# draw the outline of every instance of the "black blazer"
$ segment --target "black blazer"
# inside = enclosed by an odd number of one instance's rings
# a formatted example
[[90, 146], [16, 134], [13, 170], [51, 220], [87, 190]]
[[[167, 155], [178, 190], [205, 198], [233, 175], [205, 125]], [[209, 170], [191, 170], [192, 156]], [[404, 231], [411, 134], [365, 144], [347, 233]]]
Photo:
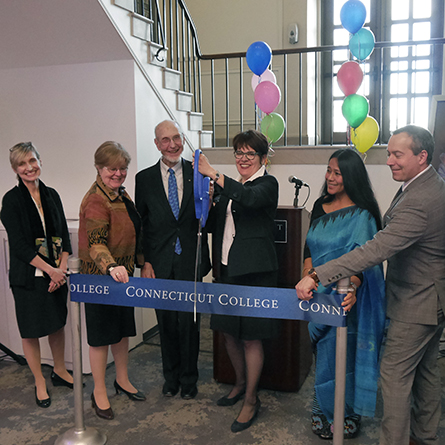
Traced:
[[[143, 250], [145, 261], [152, 264], [156, 277], [167, 279], [171, 276], [172, 271], [176, 239], [179, 235], [182, 251], [180, 258], [181, 264], [180, 271], [175, 271], [176, 278], [186, 280], [193, 281], [195, 277], [195, 264], [198, 229], [199, 225], [195, 214], [193, 188], [193, 171], [191, 162], [182, 159], [183, 175], [183, 196], [179, 216], [177, 221], [172, 211], [164, 187], [161, 174], [160, 161], [153, 166], [140, 171], [136, 176], [135, 200], [136, 206], [142, 218], [143, 230]], [[207, 234], [203, 231], [202, 244], [201, 271], [203, 277], [210, 271], [210, 264]]]
[[258, 273], [278, 270], [278, 264], [276, 252], [274, 235], [275, 227], [274, 219], [278, 203], [278, 183], [275, 177], [266, 173], [265, 175], [254, 180], [242, 184], [226, 176], [224, 178], [224, 188], [217, 187], [221, 194], [217, 203], [211, 213], [210, 225], [209, 229], [213, 232], [214, 263], [220, 264], [227, 205], [230, 199], [233, 201], [231, 206], [236, 230], [236, 234], [229, 253], [228, 264], [228, 276], [237, 276], [252, 273]]
[[[11, 286], [24, 286], [28, 288], [34, 288], [35, 272], [36, 268], [29, 263], [38, 255], [35, 243], [30, 226], [28, 215], [26, 211], [26, 204], [22, 192], [18, 186], [16, 186], [5, 194], [2, 201], [1, 220], [6, 229], [8, 236], [10, 261], [9, 280]], [[59, 194], [53, 189], [47, 186], [47, 191], [54, 202], [62, 220], [62, 235], [63, 251], [71, 254], [71, 246], [69, 233], [61, 200]]]

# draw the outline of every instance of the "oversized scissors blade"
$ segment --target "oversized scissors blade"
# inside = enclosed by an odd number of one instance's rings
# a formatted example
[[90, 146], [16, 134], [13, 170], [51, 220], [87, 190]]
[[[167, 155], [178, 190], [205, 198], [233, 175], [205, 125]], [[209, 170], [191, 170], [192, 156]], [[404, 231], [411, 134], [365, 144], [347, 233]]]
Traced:
[[199, 221], [196, 256], [195, 263], [195, 272], [194, 291], [195, 295], [194, 308], [194, 321], [196, 324], [197, 316], [197, 295], [196, 291], [197, 287], [197, 281], [202, 279], [201, 274], [201, 256], [202, 234], [202, 229], [205, 225], [208, 216], [210, 204], [210, 196], [209, 192], [210, 186], [210, 178], [203, 176], [199, 171], [199, 157], [202, 152], [198, 148], [195, 152], [194, 165], [194, 189], [195, 211], [196, 217]]
[[195, 269], [194, 292], [195, 296], [194, 305], [194, 321], [196, 324], [197, 318], [197, 281], [201, 279], [201, 255], [202, 233], [202, 217], [199, 221], [199, 226], [197, 240], [197, 245], [195, 265]]

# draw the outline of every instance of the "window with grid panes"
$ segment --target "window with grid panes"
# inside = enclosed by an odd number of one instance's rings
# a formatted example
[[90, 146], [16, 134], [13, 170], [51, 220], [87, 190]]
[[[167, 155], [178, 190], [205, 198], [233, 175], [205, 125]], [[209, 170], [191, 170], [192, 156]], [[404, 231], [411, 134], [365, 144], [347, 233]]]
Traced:
[[[410, 122], [427, 128], [432, 95], [441, 94], [443, 45], [420, 44], [411, 46], [393, 46], [381, 49], [376, 47], [370, 57], [360, 64], [365, 75], [362, 85], [357, 93], [366, 96], [370, 103], [370, 114], [380, 123], [380, 143], [386, 143], [392, 131]], [[394, 42], [421, 41], [443, 37], [444, 19], [444, 0], [362, 0], [367, 12], [365, 27], [371, 29], [375, 36], [376, 42]], [[336, 74], [343, 63], [352, 58], [348, 50], [339, 50], [323, 56], [322, 115], [322, 143], [346, 143], [347, 123], [341, 112], [344, 96], [337, 84]], [[340, 10], [346, 0], [321, 0], [322, 34], [322, 45], [348, 45], [350, 35], [342, 26], [340, 20]]]

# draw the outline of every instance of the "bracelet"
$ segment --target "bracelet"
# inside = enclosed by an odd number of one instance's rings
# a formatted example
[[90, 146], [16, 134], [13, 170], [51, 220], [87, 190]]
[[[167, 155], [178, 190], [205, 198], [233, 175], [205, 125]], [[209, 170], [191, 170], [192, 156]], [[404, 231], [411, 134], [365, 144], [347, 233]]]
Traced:
[[116, 267], [118, 267], [118, 264], [116, 263], [111, 263], [107, 266], [106, 271], [107, 275], [110, 275], [112, 270]]

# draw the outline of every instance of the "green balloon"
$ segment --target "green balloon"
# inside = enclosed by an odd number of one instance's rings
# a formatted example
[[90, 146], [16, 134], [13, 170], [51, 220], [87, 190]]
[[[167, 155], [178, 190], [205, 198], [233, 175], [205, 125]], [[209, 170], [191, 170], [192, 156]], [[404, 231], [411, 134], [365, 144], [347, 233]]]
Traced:
[[342, 113], [345, 118], [349, 124], [352, 128], [356, 128], [361, 125], [366, 118], [368, 114], [369, 110], [369, 104], [367, 99], [363, 96], [355, 94], [351, 94], [345, 98], [342, 107]]
[[282, 116], [277, 113], [273, 112], [263, 117], [261, 124], [261, 131], [268, 139], [270, 144], [277, 142], [282, 136], [284, 132], [285, 126], [285, 122]]

